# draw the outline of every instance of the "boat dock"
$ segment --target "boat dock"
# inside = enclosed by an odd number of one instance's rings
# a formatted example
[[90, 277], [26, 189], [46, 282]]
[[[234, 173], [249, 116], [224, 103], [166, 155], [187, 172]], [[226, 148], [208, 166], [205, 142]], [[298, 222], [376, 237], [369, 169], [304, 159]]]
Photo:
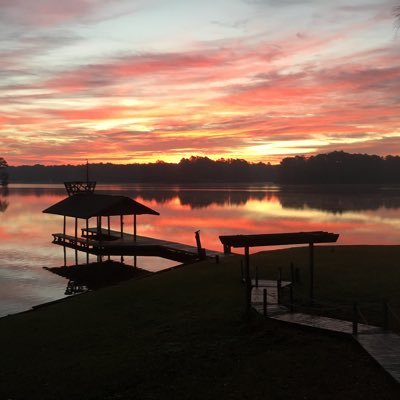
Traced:
[[[125, 196], [95, 194], [91, 189], [94, 185], [90, 186], [88, 182], [84, 183], [71, 182], [68, 187], [69, 197], [42, 211], [45, 213], [63, 216], [64, 221], [62, 233], [53, 233], [53, 243], [64, 246], [64, 264], [66, 260], [65, 250], [67, 247], [75, 250], [76, 265], [78, 260], [78, 251], [86, 253], [87, 263], [89, 263], [89, 254], [98, 256], [98, 261], [102, 262], [102, 257], [118, 256], [122, 257], [128, 256], [156, 256], [183, 263], [191, 262], [208, 257], [223, 256], [223, 253], [202, 248], [199, 231], [195, 232], [196, 246], [192, 246], [180, 243], [143, 236], [137, 235], [137, 216], [146, 214], [157, 216], [158, 212], [136, 201]], [[133, 233], [124, 232], [124, 217], [132, 217]], [[66, 227], [67, 216], [74, 219], [74, 234], [67, 234]], [[120, 230], [112, 230], [110, 220], [117, 217], [119, 221]], [[78, 234], [78, 220], [84, 220], [84, 226], [81, 230], [81, 235]], [[96, 219], [95, 227], [90, 227], [90, 220]]]
[[[202, 257], [198, 247], [170, 241], [137, 235], [135, 236], [131, 234], [113, 230], [93, 228], [82, 228], [82, 237], [77, 237], [61, 233], [57, 233], [53, 234], [53, 243], [87, 253], [99, 256], [157, 256], [180, 262], [188, 262], [197, 260]], [[205, 257], [224, 256], [222, 252], [209, 250], [205, 250]]]

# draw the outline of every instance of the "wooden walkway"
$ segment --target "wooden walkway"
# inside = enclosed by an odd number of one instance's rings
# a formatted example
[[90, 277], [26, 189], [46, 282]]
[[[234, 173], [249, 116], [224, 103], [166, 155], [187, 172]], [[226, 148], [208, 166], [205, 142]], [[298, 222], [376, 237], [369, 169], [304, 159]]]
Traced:
[[[258, 287], [252, 288], [252, 306], [259, 313], [264, 314], [263, 295], [263, 289], [267, 288], [267, 317], [280, 321], [343, 334], [351, 335], [372, 358], [390, 375], [400, 384], [400, 336], [390, 331], [385, 331], [379, 327], [362, 324], [358, 324], [358, 334], [353, 336], [353, 329], [352, 322], [325, 317], [294, 312], [290, 312], [286, 307], [278, 304], [277, 287], [276, 281], [272, 281], [258, 280]], [[290, 285], [290, 282], [282, 282], [282, 287]]]
[[391, 332], [383, 332], [372, 334], [374, 335], [358, 334], [355, 338], [366, 351], [398, 382], [400, 382], [400, 336]]
[[[101, 234], [104, 239], [100, 240], [98, 237], [98, 232], [97, 228], [89, 228], [87, 231], [83, 229], [83, 235], [89, 235], [78, 238], [60, 233], [53, 234], [54, 240], [52, 242], [66, 247], [96, 255], [130, 256], [143, 255], [158, 256], [177, 261], [182, 262], [195, 260], [199, 258], [198, 249], [196, 246], [192, 246], [180, 243], [143, 236], [136, 236], [136, 241], [133, 234], [123, 233], [122, 238], [120, 232], [112, 230], [102, 229]], [[224, 256], [224, 253], [206, 249], [206, 257]]]

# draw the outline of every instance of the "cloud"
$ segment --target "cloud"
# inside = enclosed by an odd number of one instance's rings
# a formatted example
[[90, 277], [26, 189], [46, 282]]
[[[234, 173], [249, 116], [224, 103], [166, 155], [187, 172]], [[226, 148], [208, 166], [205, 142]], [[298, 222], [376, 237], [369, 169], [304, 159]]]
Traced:
[[[12, 14], [23, 2], [3, 2], [11, 18], [38, 28], [22, 35], [23, 40], [11, 48], [0, 42], [0, 53], [3, 63], [0, 102], [2, 109], [0, 120], [1, 152], [13, 162], [74, 162], [86, 155], [94, 161], [112, 160], [122, 162], [137, 159], [143, 161], [158, 159], [175, 160], [191, 154], [222, 156], [237, 156], [256, 161], [268, 161], [287, 151], [303, 154], [343, 146], [349, 150], [366, 147], [380, 151], [394, 142], [389, 137], [399, 130], [398, 110], [400, 83], [400, 72], [395, 43], [365, 48], [338, 51], [339, 45], [347, 44], [350, 30], [321, 32], [293, 27], [293, 31], [284, 31], [272, 37], [262, 36], [258, 30], [253, 35], [196, 42], [173, 51], [129, 50], [106, 53], [65, 63], [56, 57], [49, 66], [43, 60], [52, 53], [63, 54], [63, 48], [73, 44], [75, 49], [86, 40], [82, 31], [71, 30], [68, 24], [87, 18], [101, 17], [103, 11], [111, 2], [77, 1], [70, 5], [52, 5], [42, 20]], [[53, 21], [60, 26], [50, 28], [45, 19], [54, 14], [60, 15]], [[290, 9], [289, 5], [300, 2], [281, 2], [279, 6]], [[248, 20], [249, 29], [254, 21]]]
[[50, 0], [32, 1], [34, 0], [0, 0], [0, 7], [2, 11], [0, 19], [4, 22], [8, 23], [12, 22], [28, 26], [47, 26], [58, 25], [70, 21], [75, 21], [80, 18], [94, 12], [98, 7], [102, 7], [103, 2], [99, 1], [83, 0], [56, 1]]

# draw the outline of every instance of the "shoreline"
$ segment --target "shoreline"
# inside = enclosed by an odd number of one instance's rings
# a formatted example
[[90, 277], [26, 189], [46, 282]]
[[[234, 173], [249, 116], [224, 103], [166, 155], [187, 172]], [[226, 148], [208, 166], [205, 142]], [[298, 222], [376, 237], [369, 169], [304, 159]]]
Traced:
[[[188, 393], [198, 399], [229, 398], [236, 400], [244, 398], [263, 398], [267, 392], [271, 398], [305, 398], [332, 399], [334, 395], [348, 400], [381, 398], [398, 400], [400, 389], [351, 338], [326, 334], [281, 323], [254, 313], [245, 316], [245, 294], [240, 272], [240, 256], [222, 257], [219, 264], [211, 260], [173, 267], [167, 275], [164, 270], [147, 276], [152, 279], [134, 279], [96, 291], [85, 297], [77, 296], [6, 319], [0, 319], [0, 340], [8, 344], [2, 352], [3, 362], [8, 366], [0, 371], [0, 398], [29, 398], [33, 400], [79, 400], [84, 392], [87, 399], [136, 398], [161, 398], [166, 399], [187, 398]], [[386, 294], [396, 310], [400, 310], [399, 271], [400, 246], [330, 246], [315, 247], [318, 298], [336, 297], [344, 301], [355, 296], [362, 302]], [[250, 256], [252, 265], [258, 265], [259, 279], [275, 279], [280, 267], [285, 281], [292, 261], [300, 271], [300, 280], [295, 289], [296, 296], [307, 290], [308, 253], [305, 247], [292, 248], [257, 253]], [[333, 389], [326, 395], [326, 386]]]
[[[112, 283], [103, 286], [96, 289], [88, 289], [83, 292], [69, 295], [65, 295], [65, 297], [60, 298], [48, 301], [34, 305], [29, 308], [25, 310], [0, 316], [0, 320], [5, 319], [9, 317], [17, 316], [22, 314], [31, 313], [42, 308], [54, 305], [59, 303], [66, 302], [78, 296], [79, 296], [95, 292], [112, 286], [116, 286], [124, 282], [134, 280], [138, 280], [146, 278], [166, 272], [168, 272], [179, 268], [186, 267], [197, 263], [193, 262], [191, 263], [183, 263], [157, 271], [153, 272], [149, 271], [148, 270], [146, 274]], [[45, 269], [50, 271], [48, 267], [42, 267]], [[67, 283], [68, 278], [63, 277]]]

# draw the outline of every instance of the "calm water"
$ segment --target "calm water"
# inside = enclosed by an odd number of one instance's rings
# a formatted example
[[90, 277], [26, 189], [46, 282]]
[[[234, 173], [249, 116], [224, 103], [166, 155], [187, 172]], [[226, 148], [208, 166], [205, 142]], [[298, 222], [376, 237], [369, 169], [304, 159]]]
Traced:
[[[280, 187], [272, 185], [183, 187], [175, 186], [99, 186], [97, 192], [120, 194], [130, 196], [160, 212], [160, 216], [138, 216], [138, 234], [176, 241], [195, 245], [194, 231], [201, 229], [202, 246], [211, 249], [222, 250], [217, 236], [223, 234], [288, 232], [322, 230], [340, 233], [339, 244], [398, 244], [400, 240], [400, 187], [350, 186], [330, 186], [325, 188], [299, 187]], [[57, 185], [11, 185], [8, 190], [0, 191], [0, 316], [25, 310], [34, 305], [64, 297], [68, 281], [47, 271], [42, 267], [54, 267], [63, 265], [63, 252], [61, 247], [51, 244], [51, 233], [62, 232], [62, 217], [42, 214], [42, 210], [65, 197], [64, 187]], [[138, 267], [154, 271], [171, 266], [175, 262], [151, 257], [138, 259]], [[72, 264], [74, 255], [73, 250], [67, 250], [68, 262]], [[74, 233], [72, 218], [67, 227], [67, 233]], [[125, 229], [130, 232], [131, 227], [127, 218]], [[119, 218], [115, 218], [115, 228], [117, 229]]]

